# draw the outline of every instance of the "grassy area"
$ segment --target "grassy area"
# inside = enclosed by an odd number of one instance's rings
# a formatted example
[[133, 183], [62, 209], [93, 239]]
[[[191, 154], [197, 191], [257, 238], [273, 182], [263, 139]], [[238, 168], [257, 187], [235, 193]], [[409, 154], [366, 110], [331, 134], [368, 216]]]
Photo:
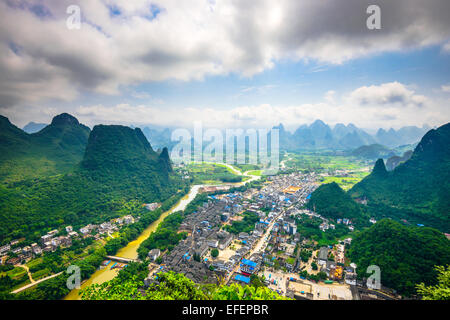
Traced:
[[322, 172], [326, 172], [330, 170], [355, 170], [360, 169], [368, 165], [371, 162], [352, 157], [324, 152], [304, 152], [302, 153], [290, 153], [286, 156], [286, 161], [285, 163], [287, 167], [299, 170], [313, 170]]
[[12, 285], [10, 288], [11, 291], [26, 285], [30, 283], [30, 281], [27, 273], [25, 269], [21, 267], [14, 267], [14, 268], [8, 271], [0, 272], [0, 278], [4, 276], [9, 276], [12, 280]]
[[342, 155], [338, 155], [331, 152], [305, 152], [301, 153], [290, 153], [284, 156], [286, 160], [285, 164], [287, 169], [304, 171], [308, 172], [309, 171], [324, 175], [322, 178], [321, 183], [328, 183], [335, 182], [341, 186], [344, 190], [348, 190], [355, 184], [368, 175], [373, 164], [369, 161], [359, 159], [352, 157]]
[[234, 173], [231, 169], [226, 166], [221, 164], [203, 163], [192, 163], [187, 165], [187, 169], [193, 179], [193, 184], [214, 184], [230, 182], [239, 182], [243, 181], [243, 177]]
[[260, 176], [262, 175], [262, 170], [252, 170], [254, 171], [249, 171], [248, 173], [249, 175]]
[[333, 182], [335, 182], [343, 189], [347, 191], [348, 190], [354, 185], [360, 181], [370, 173], [367, 171], [365, 172], [350, 172], [347, 177], [337, 176], [325, 176], [321, 182], [321, 183], [325, 184]]
[[242, 172], [244, 172], [252, 170], [258, 170], [261, 168], [257, 165], [251, 164], [236, 164], [232, 166], [239, 168]]

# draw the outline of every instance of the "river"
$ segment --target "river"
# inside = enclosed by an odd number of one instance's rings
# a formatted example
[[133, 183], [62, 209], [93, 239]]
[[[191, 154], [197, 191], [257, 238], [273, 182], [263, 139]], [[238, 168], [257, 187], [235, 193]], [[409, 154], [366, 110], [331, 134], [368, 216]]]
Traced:
[[[137, 250], [140, 244], [149, 237], [151, 233], [155, 231], [161, 222], [169, 215], [174, 212], [184, 210], [189, 203], [196, 197], [202, 187], [219, 186], [217, 185], [205, 185], [193, 185], [187, 194], [176, 204], [169, 210], [165, 212], [155, 221], [148, 226], [140, 235], [136, 240], [132, 241], [125, 247], [119, 250], [115, 256], [132, 259], [137, 259], [138, 255]], [[111, 280], [116, 276], [120, 269], [115, 269], [111, 270], [108, 266], [102, 269], [99, 269], [87, 280], [81, 284], [81, 290], [92, 284], [99, 284]], [[249, 171], [243, 173], [229, 165], [225, 165], [234, 172], [247, 177], [251, 178], [244, 182], [225, 184], [221, 184], [224, 185], [241, 186], [260, 178], [260, 176], [253, 175], [249, 175]], [[79, 293], [80, 289], [73, 289], [63, 300], [79, 300], [80, 298]]]

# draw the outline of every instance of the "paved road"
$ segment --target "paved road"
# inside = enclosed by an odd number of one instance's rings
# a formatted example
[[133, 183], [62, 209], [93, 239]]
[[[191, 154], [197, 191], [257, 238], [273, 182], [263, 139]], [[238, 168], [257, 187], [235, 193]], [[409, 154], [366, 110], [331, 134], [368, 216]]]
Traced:
[[[264, 244], [268, 244], [266, 242], [266, 237], [271, 234], [270, 233], [278, 217], [279, 217], [285, 212], [283, 211], [278, 215], [270, 222], [269, 226], [266, 230], [266, 232], [262, 235], [253, 249], [252, 248], [248, 254], [249, 258], [250, 257], [255, 253], [259, 253]], [[227, 283], [229, 282], [231, 277], [234, 273], [238, 272], [239, 266], [239, 262], [229, 274], [226, 280], [226, 284]]]

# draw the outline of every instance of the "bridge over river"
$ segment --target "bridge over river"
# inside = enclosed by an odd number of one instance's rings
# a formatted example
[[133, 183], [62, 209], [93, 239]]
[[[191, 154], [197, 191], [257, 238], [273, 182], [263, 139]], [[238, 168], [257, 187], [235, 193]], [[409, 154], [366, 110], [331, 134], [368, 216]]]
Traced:
[[106, 256], [106, 258], [114, 261], [124, 263], [137, 262], [140, 260], [138, 259], [133, 259], [120, 257], [114, 256]]

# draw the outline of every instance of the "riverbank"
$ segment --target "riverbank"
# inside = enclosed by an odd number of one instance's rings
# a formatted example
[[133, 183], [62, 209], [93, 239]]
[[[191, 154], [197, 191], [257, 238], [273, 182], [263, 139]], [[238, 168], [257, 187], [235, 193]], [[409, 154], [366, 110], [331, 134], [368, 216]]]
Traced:
[[[150, 224], [139, 236], [136, 240], [132, 241], [118, 251], [115, 256], [131, 259], [137, 259], [138, 255], [137, 250], [142, 242], [146, 240], [150, 235], [150, 234], [156, 230], [161, 222], [169, 215], [174, 212], [183, 211], [186, 207], [196, 196], [202, 187], [216, 186], [218, 185], [208, 185], [201, 184], [197, 185], [193, 185], [186, 196], [181, 199], [169, 210], [161, 214], [159, 218]], [[119, 269], [102, 268], [98, 270], [87, 280], [81, 284], [81, 290], [93, 284], [99, 284], [113, 279], [119, 271]], [[244, 173], [232, 167], [238, 174], [251, 178], [244, 182], [234, 183], [228, 183], [223, 185], [237, 186], [236, 187], [244, 185], [247, 183], [260, 179], [262, 177], [251, 175], [247, 172]], [[63, 300], [79, 300], [80, 298], [79, 293], [80, 289], [73, 289]]]

